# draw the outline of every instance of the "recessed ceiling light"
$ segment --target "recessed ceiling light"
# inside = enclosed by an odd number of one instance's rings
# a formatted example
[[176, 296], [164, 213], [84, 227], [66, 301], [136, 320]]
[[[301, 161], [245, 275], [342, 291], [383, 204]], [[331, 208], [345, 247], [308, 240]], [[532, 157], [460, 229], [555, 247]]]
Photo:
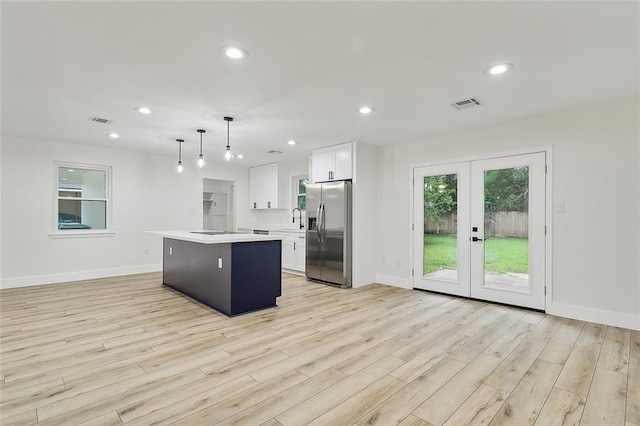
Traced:
[[287, 144], [292, 146], [296, 144], [296, 141], [294, 140], [289, 140], [287, 143]]
[[140, 108], [136, 108], [136, 109], [139, 113], [146, 114], [151, 114], [152, 112], [149, 108], [145, 107], [138, 107]]
[[74, 172], [74, 169], [67, 169], [68, 172]]
[[112, 133], [108, 134], [109, 137], [115, 139], [119, 138], [120, 137], [119, 134], [115, 133]]
[[499, 75], [505, 73], [513, 68], [513, 65], [508, 63], [500, 63], [502, 64], [497, 64], [490, 67], [485, 71], [490, 75]]
[[243, 159], [244, 157], [244, 155], [242, 154], [238, 154], [237, 157], [239, 159]]
[[358, 111], [360, 114], [365, 115], [371, 114], [374, 110], [372, 107], [368, 106], [363, 106], [359, 108]]
[[239, 47], [233, 46], [223, 46], [222, 51], [225, 55], [226, 56], [232, 59], [241, 59], [247, 56], [248, 52], [245, 50]]

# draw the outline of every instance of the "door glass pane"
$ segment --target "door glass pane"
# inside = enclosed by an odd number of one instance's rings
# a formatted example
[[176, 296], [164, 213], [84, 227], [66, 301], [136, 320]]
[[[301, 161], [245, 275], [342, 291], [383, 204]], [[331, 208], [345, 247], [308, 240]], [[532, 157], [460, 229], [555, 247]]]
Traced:
[[484, 286], [489, 288], [526, 293], [530, 292], [528, 259], [529, 245], [528, 235], [529, 195], [529, 166], [524, 166], [505, 169], [485, 170], [484, 175]]
[[424, 176], [424, 261], [423, 276], [446, 281], [457, 282], [457, 174]]

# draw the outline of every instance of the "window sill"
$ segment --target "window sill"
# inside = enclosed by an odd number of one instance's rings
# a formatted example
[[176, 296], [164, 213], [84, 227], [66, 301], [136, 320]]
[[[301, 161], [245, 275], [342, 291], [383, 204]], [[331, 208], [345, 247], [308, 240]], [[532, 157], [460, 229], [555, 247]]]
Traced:
[[78, 238], [110, 237], [115, 236], [115, 232], [111, 231], [104, 230], [96, 231], [90, 231], [80, 230], [76, 231], [68, 230], [70, 231], [58, 232], [49, 233], [49, 237], [53, 239]]

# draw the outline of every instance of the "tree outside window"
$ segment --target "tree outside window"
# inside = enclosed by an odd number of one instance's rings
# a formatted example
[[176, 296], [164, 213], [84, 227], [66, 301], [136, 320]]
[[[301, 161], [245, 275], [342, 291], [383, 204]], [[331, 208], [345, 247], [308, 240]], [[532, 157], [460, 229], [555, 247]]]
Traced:
[[294, 181], [295, 197], [296, 207], [304, 211], [306, 208], [306, 188], [308, 181], [308, 176], [298, 176], [293, 179]]

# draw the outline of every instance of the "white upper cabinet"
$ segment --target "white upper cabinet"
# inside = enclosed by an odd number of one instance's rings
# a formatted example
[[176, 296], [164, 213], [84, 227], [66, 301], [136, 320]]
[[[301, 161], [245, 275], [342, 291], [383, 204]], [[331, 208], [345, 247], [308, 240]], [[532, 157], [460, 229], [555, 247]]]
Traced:
[[312, 152], [311, 163], [311, 181], [314, 183], [330, 180], [330, 173], [333, 169], [334, 157], [334, 153], [332, 150], [323, 149], [319, 150], [315, 150]]
[[335, 180], [341, 180], [352, 179], [352, 143], [337, 145], [312, 151], [311, 162], [311, 180], [313, 183], [330, 181]]
[[337, 146], [334, 151], [334, 167], [332, 176], [333, 180], [339, 180], [352, 179], [352, 143]]
[[289, 179], [287, 166], [279, 163], [270, 164], [249, 168], [249, 177], [250, 209], [281, 209], [288, 208], [288, 181]]
[[262, 197], [262, 180], [261, 182], [262, 171], [260, 167], [253, 167], [249, 169], [249, 177], [250, 209], [257, 208], [258, 202]]

